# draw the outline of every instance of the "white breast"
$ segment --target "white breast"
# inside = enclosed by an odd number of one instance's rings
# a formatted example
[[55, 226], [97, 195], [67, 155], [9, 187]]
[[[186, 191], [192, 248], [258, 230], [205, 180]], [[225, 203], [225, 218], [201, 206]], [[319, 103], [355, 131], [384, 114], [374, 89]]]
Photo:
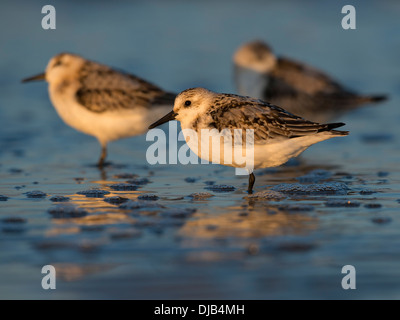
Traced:
[[258, 72], [242, 67], [236, 66], [235, 73], [235, 81], [237, 90], [240, 95], [249, 96], [253, 98], [259, 99], [263, 99], [263, 93], [268, 85], [268, 77]]
[[[287, 162], [289, 159], [297, 156], [313, 144], [334, 137], [330, 132], [324, 132], [314, 135], [307, 136], [289, 139], [281, 139], [263, 144], [258, 143], [254, 145], [253, 143], [248, 144], [232, 143], [232, 139], [227, 138], [227, 135], [219, 134], [216, 129], [210, 132], [210, 136], [204, 135], [187, 129], [182, 131], [187, 143], [191, 150], [202, 159], [214, 163], [235, 167], [241, 167], [246, 168], [250, 171], [259, 168], [275, 167]], [[242, 140], [237, 138], [236, 142]]]

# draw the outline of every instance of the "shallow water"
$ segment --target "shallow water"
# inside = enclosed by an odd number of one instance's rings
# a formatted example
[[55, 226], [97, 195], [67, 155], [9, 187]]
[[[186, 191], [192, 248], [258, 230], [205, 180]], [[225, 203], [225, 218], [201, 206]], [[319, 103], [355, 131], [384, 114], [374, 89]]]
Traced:
[[[0, 59], [0, 195], [6, 196], [0, 204], [0, 299], [104, 299], [108, 298], [159, 299], [201, 298], [216, 299], [400, 299], [400, 275], [400, 175], [399, 76], [398, 59], [400, 51], [399, 26], [400, 5], [395, 2], [352, 1], [357, 10], [357, 30], [345, 31], [340, 27], [342, 2], [244, 2], [217, 3], [206, 1], [194, 3], [172, 2], [133, 3], [81, 2], [77, 5], [53, 0], [57, 13], [57, 29], [52, 31], [41, 30], [41, 6], [29, 1], [11, 1], [0, 4]], [[216, 91], [233, 92], [231, 55], [241, 43], [256, 38], [267, 40], [277, 52], [306, 61], [326, 70], [352, 88], [367, 93], [389, 93], [390, 100], [380, 105], [362, 108], [340, 118], [351, 133], [348, 137], [323, 142], [305, 151], [296, 164], [256, 172], [255, 197], [246, 196], [247, 178], [234, 175], [233, 169], [215, 165], [147, 165], [145, 151], [150, 144], [143, 136], [112, 143], [109, 148], [111, 165], [100, 171], [93, 165], [100, 150], [94, 139], [77, 132], [63, 124], [50, 104], [45, 83], [20, 84], [20, 79], [42, 71], [51, 56], [62, 51], [69, 51], [135, 73], [171, 91], [178, 91], [195, 86], [203, 86]], [[41, 268], [49, 264], [55, 266], [57, 273], [57, 290], [43, 290]], [[357, 272], [357, 290], [343, 290], [341, 269], [344, 265], [353, 265]], [[132, 180], [122, 174], [133, 174], [150, 181], [134, 190], [115, 191], [110, 185]], [[235, 186], [235, 191], [219, 192], [206, 189], [210, 182]], [[109, 191], [102, 198], [89, 197], [77, 193], [94, 188]], [[127, 199], [135, 201], [145, 194], [157, 195], [157, 201], [123, 202]], [[298, 185], [316, 184], [318, 188], [299, 193]], [[348, 187], [323, 193], [322, 184]], [[53, 196], [70, 197], [68, 202], [51, 202]], [[208, 192], [212, 197], [193, 198], [188, 195]], [[40, 198], [28, 197], [36, 190], [46, 193]], [[104, 201], [113, 195], [121, 198]]]

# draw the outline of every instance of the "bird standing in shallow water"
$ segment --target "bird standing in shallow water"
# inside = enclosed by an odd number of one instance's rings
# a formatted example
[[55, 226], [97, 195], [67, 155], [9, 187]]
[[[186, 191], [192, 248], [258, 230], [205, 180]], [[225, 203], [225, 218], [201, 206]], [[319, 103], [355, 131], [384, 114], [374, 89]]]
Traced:
[[[192, 88], [179, 93], [176, 97], [173, 110], [162, 118], [151, 125], [149, 129], [154, 128], [164, 123], [175, 119], [180, 121], [185, 139], [191, 150], [195, 152], [200, 158], [219, 164], [247, 169], [249, 176], [248, 192], [252, 193], [255, 177], [252, 169], [278, 166], [297, 156], [302, 152], [315, 143], [335, 137], [348, 135], [347, 131], [332, 130], [344, 125], [344, 123], [321, 124], [309, 121], [290, 113], [279, 107], [257, 99], [231, 94], [216, 93], [203, 88]], [[239, 164], [232, 155], [238, 146], [241, 155], [246, 154], [246, 161]], [[218, 138], [210, 143], [210, 138], [201, 134], [201, 130], [209, 130], [212, 136]], [[246, 130], [250, 130], [253, 134], [249, 144], [243, 143], [248, 136]], [[195, 137], [189, 133], [194, 131], [199, 134]], [[234, 131], [241, 128], [241, 132]], [[228, 135], [234, 138], [229, 140]]]
[[343, 86], [321, 71], [305, 64], [283, 57], [276, 57], [268, 45], [261, 41], [253, 41], [243, 45], [234, 53], [234, 77], [237, 90], [239, 94], [255, 97], [284, 107], [288, 111], [310, 120], [323, 123], [336, 118], [346, 112], [354, 109], [364, 104], [387, 100], [385, 95], [361, 95]]
[[107, 144], [111, 141], [142, 134], [147, 131], [149, 125], [172, 108], [175, 94], [164, 91], [160, 88], [142, 79], [130, 74], [115, 70], [105, 65], [88, 60], [74, 54], [62, 53], [55, 56], [50, 60], [44, 73], [22, 80], [26, 82], [36, 80], [46, 80], [49, 84], [49, 93], [51, 101], [59, 115], [65, 123], [77, 130], [97, 138], [102, 148], [101, 156], [98, 163], [99, 168], [104, 166], [107, 153]]

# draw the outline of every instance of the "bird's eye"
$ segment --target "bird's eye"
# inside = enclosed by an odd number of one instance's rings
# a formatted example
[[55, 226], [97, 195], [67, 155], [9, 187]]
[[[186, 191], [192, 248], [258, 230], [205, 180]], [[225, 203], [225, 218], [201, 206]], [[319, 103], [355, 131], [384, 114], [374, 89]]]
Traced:
[[184, 104], [186, 108], [187, 107], [191, 105], [191, 101], [190, 100], [186, 100]]
[[53, 66], [54, 67], [60, 66], [62, 63], [61, 59], [60, 61], [59, 59], [58, 62], [57, 60]]

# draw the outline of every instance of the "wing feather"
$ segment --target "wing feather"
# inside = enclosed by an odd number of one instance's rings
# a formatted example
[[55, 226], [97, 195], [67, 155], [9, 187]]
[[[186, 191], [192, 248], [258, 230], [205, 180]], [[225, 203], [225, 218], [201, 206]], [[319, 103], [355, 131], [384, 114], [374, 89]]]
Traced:
[[309, 121], [290, 113], [279, 107], [260, 100], [233, 95], [220, 94], [217, 97], [213, 107], [209, 113], [213, 121], [211, 125], [220, 131], [227, 128], [231, 130], [236, 129], [242, 129], [243, 135], [247, 129], [254, 129], [254, 139], [255, 143], [267, 143], [273, 139], [288, 139], [302, 136], [311, 135], [324, 131], [329, 131], [333, 128], [339, 127], [344, 124], [321, 124]]
[[173, 106], [175, 94], [164, 91], [160, 88], [151, 83], [130, 74], [124, 73], [94, 62], [87, 62], [80, 71], [80, 88], [76, 93], [76, 99], [82, 106], [91, 111], [99, 113], [124, 109], [149, 108], [155, 105], [169, 105]]
[[330, 77], [325, 73], [317, 69], [306, 64], [295, 61], [281, 56], [278, 60], [278, 64], [272, 73], [273, 76], [285, 83], [296, 91], [299, 90], [311, 94], [323, 93], [328, 94], [350, 92]]

